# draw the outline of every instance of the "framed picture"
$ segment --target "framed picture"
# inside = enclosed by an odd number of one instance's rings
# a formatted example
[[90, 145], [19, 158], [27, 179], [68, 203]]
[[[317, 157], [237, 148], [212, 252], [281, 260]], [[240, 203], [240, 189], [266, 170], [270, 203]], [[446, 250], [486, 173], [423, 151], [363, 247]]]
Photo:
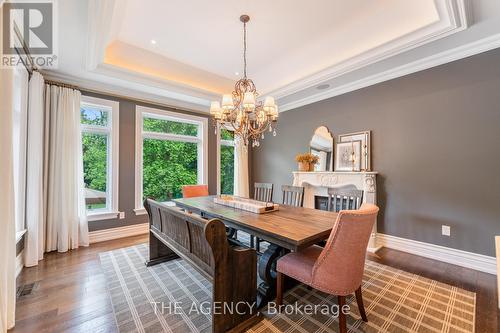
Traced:
[[335, 171], [361, 171], [361, 154], [362, 140], [354, 140], [349, 142], [337, 142], [336, 146]]
[[340, 142], [346, 142], [357, 141], [357, 140], [361, 141], [361, 171], [371, 171], [371, 131], [363, 131], [361, 132], [351, 133], [339, 135], [338, 140]]

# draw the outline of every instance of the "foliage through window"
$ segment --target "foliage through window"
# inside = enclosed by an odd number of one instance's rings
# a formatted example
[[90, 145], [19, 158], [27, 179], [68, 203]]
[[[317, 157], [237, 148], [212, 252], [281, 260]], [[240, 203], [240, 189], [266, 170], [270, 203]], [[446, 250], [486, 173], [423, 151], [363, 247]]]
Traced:
[[111, 123], [109, 120], [111, 117], [111, 108], [108, 107], [82, 103], [81, 108], [82, 146], [85, 195], [85, 203], [88, 211], [101, 211], [110, 209], [109, 194], [110, 176], [108, 171], [111, 159], [110, 152], [111, 130]]
[[235, 156], [234, 151], [234, 132], [230, 131], [226, 129], [220, 129], [220, 184], [221, 194], [234, 194], [234, 169], [235, 165], [234, 160]]
[[166, 201], [182, 197], [182, 185], [198, 184], [202, 178], [202, 158], [203, 145], [202, 135], [203, 131], [201, 122], [192, 120], [163, 115], [161, 112], [155, 113], [141, 112], [142, 128], [142, 198], [152, 198], [158, 201]]

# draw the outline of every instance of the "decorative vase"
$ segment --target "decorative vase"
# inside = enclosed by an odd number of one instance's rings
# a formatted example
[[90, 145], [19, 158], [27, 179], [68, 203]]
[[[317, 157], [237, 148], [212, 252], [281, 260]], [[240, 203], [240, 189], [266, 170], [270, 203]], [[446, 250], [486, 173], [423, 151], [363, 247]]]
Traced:
[[315, 167], [315, 164], [313, 163], [309, 163], [309, 170], [307, 171], [314, 171]]
[[298, 167], [299, 171], [310, 171], [310, 166], [308, 162], [298, 162]]

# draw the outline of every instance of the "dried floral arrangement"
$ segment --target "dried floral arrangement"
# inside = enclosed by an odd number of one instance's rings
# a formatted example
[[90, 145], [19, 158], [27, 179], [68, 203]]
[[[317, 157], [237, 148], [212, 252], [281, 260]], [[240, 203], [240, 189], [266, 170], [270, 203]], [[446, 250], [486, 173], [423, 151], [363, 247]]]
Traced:
[[295, 160], [299, 163], [303, 163], [316, 164], [319, 162], [319, 157], [311, 153], [301, 153], [303, 154], [298, 154], [295, 156]]

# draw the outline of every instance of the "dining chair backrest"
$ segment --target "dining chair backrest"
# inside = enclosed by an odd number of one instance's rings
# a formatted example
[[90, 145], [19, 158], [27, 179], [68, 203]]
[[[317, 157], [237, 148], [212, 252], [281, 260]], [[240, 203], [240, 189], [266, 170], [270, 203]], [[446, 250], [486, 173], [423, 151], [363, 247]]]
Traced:
[[361, 205], [363, 201], [363, 191], [352, 187], [346, 188], [328, 188], [328, 211], [338, 212], [342, 210], [354, 210], [358, 209]]
[[304, 197], [304, 187], [298, 186], [283, 185], [282, 188], [282, 204], [287, 205], [299, 207], [303, 207]]
[[273, 192], [273, 184], [271, 183], [255, 183], [254, 186], [254, 200], [256, 200], [266, 202], [272, 202]]
[[207, 196], [209, 195], [208, 186], [206, 185], [183, 185], [182, 188], [183, 198], [189, 198], [194, 197]]
[[344, 210], [339, 213], [328, 240], [324, 248], [314, 264], [312, 275], [312, 280], [313, 284], [325, 290], [330, 290], [333, 294], [340, 295], [345, 295], [353, 292], [361, 286], [364, 269], [366, 252], [373, 226], [376, 220], [379, 209], [376, 205], [364, 203], [359, 210]]

